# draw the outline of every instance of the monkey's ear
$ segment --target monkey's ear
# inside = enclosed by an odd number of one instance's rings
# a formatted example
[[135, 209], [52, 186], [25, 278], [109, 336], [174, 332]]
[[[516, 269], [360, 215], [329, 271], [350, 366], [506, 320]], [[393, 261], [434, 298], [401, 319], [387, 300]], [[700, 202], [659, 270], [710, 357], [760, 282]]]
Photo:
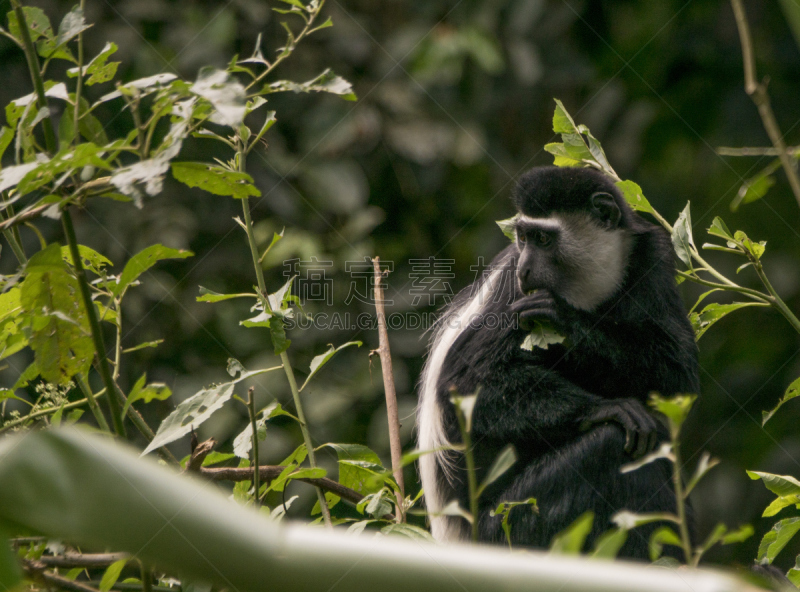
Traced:
[[610, 228], [616, 228], [619, 224], [622, 217], [622, 213], [612, 195], [604, 192], [597, 192], [592, 195], [590, 199], [593, 213], [597, 216]]

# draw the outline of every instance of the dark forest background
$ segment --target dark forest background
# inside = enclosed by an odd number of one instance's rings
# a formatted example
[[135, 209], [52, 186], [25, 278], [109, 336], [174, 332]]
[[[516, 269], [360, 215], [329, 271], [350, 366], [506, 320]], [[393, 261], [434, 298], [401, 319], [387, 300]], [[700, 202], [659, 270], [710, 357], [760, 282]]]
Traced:
[[[328, 66], [353, 83], [359, 102], [346, 102], [334, 96], [283, 94], [269, 96], [279, 121], [266, 136], [268, 148], [250, 155], [248, 168], [264, 196], [251, 202], [261, 242], [286, 226], [286, 238], [269, 254], [267, 280], [272, 291], [285, 282], [283, 261], [294, 258], [334, 262], [327, 270], [333, 304], [307, 301], [309, 312], [372, 313], [371, 305], [347, 298], [354, 280], [345, 262], [376, 255], [395, 265], [387, 283], [392, 312], [434, 311], [425, 298], [415, 304], [413, 259], [453, 260], [448, 281], [454, 292], [472, 282], [482, 259], [486, 263], [508, 242], [493, 222], [513, 214], [508, 196], [515, 178], [529, 167], [553, 162], [541, 147], [554, 139], [550, 128], [555, 96], [601, 140], [619, 176], [637, 181], [652, 204], [672, 222], [690, 199], [695, 235], [701, 243], [713, 217], [721, 214], [731, 228], [768, 242], [763, 264], [776, 289], [795, 312], [800, 308], [800, 211], [782, 174], [766, 198], [731, 213], [728, 207], [744, 179], [766, 164], [766, 158], [719, 157], [718, 146], [763, 146], [769, 143], [755, 107], [744, 92], [740, 46], [730, 4], [721, 0], [604, 1], [552, 0], [443, 1], [329, 0], [325, 10], [336, 24], [306, 41], [278, 75], [306, 81]], [[118, 267], [141, 248], [157, 242], [194, 251], [195, 258], [160, 264], [127, 299], [125, 346], [163, 337], [160, 348], [136, 351], [119, 383], [128, 387], [144, 372], [174, 389], [173, 400], [145, 408], [153, 426], [180, 401], [208, 383], [224, 380], [226, 359], [233, 356], [252, 368], [265, 366], [271, 356], [267, 333], [248, 331], [237, 323], [251, 314], [238, 300], [212, 305], [195, 302], [199, 285], [224, 293], [249, 290], [254, 280], [246, 242], [234, 220], [240, 204], [168, 181], [160, 197], [147, 199], [144, 209], [96, 200], [76, 216], [78, 240], [109, 256]], [[784, 319], [771, 309], [748, 308], [723, 319], [700, 340], [702, 391], [683, 438], [690, 468], [704, 449], [723, 460], [693, 493], [698, 531], [703, 536], [719, 521], [754, 524], [757, 534], [744, 544], [715, 549], [709, 560], [751, 562], [762, 534], [775, 520], [758, 518], [772, 495], [743, 472], [748, 469], [800, 476], [800, 412], [793, 402], [761, 429], [761, 410], [771, 408], [791, 381], [800, 376], [800, 340]], [[86, 17], [96, 27], [85, 35], [88, 56], [97, 54], [107, 39], [117, 43], [125, 80], [171, 70], [191, 79], [205, 64], [223, 67], [234, 53], [249, 56], [260, 33], [267, 53], [283, 43], [278, 16], [263, 0], [219, 2], [151, 0], [93, 1], [86, 2]], [[385, 407], [379, 363], [370, 364], [367, 350], [377, 346], [377, 331], [344, 328], [292, 331], [294, 365], [300, 370], [329, 344], [362, 339], [366, 347], [344, 349], [303, 396], [315, 441], [363, 442], [389, 460]], [[790, 146], [800, 139], [800, 52], [777, 2], [747, 1], [759, 73], [769, 76], [769, 90], [779, 123]], [[420, 328], [390, 333], [405, 447], [413, 448], [415, 390], [427, 341]], [[21, 51], [0, 37], [1, 103], [26, 94], [32, 90]], [[200, 437], [215, 436], [224, 448], [246, 423], [245, 409], [228, 406], [201, 427]], [[290, 424], [271, 426], [261, 453], [266, 462], [278, 462], [301, 441]], [[257, 393], [263, 403], [275, 398], [291, 408], [291, 396], [281, 375], [263, 376]], [[186, 159], [230, 158], [223, 152], [209, 153], [209, 143], [196, 139], [186, 143]], [[98, 114], [112, 138], [131, 115], [109, 109]], [[72, 3], [35, 1], [57, 24]], [[3, 373], [11, 383], [26, 362], [17, 356]], [[686, 304], [691, 307], [701, 289], [683, 283]], [[732, 260], [707, 255], [725, 273], [734, 273]], [[314, 492], [296, 488], [309, 499], [291, 509], [305, 515]], [[8, 272], [16, 263], [4, 245], [1, 266]], [[757, 288], [757, 279], [744, 270], [736, 281]], [[61, 240], [59, 223], [50, 221], [48, 240]], [[776, 562], [784, 568], [799, 549], [789, 549]], [[34, 250], [36, 235], [23, 228], [22, 235]], [[109, 92], [108, 85], [86, 89], [92, 96]], [[173, 447], [180, 458], [189, 451], [185, 442]], [[418, 488], [412, 467], [406, 481]]]

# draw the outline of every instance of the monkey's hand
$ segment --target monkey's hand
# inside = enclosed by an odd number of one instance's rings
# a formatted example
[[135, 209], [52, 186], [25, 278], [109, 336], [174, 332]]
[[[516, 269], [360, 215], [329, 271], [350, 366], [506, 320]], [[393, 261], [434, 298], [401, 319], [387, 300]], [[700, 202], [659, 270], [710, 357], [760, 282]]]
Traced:
[[591, 411], [581, 424], [580, 429], [585, 432], [595, 425], [611, 422], [615, 422], [621, 425], [625, 432], [625, 451], [635, 458], [641, 457], [654, 449], [657, 443], [658, 435], [658, 421], [649, 413], [641, 402], [634, 398], [605, 400]]
[[541, 289], [517, 299], [510, 307], [512, 314], [518, 315], [519, 323], [520, 327], [526, 331], [531, 331], [534, 327], [536, 322], [544, 320], [549, 321], [557, 330], [560, 325], [560, 317], [556, 308], [556, 303], [551, 293], [547, 290]]

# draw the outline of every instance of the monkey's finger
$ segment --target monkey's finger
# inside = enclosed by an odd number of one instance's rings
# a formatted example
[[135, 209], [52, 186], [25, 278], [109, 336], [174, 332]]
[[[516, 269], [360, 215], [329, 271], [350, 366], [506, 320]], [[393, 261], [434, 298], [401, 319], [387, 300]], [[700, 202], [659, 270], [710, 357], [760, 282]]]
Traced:
[[625, 432], [626, 437], [624, 451], [630, 454], [633, 448], [634, 439], [632, 430], [631, 430], [626, 427]]
[[638, 444], [636, 452], [636, 457], [639, 458], [645, 455], [649, 450], [650, 434], [645, 432], [638, 432]]
[[658, 434], [656, 430], [653, 430], [650, 434], [648, 450], [649, 452], [654, 451], [658, 444]]

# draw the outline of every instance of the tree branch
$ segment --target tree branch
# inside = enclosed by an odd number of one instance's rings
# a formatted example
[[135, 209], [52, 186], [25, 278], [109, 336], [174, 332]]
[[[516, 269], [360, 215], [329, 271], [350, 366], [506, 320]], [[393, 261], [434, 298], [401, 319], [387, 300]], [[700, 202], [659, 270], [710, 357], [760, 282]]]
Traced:
[[800, 206], [800, 180], [792, 164], [783, 136], [773, 113], [765, 83], [756, 81], [756, 69], [748, 20], [741, 0], [731, 0], [741, 44], [743, 57], [745, 86], [745, 90], [757, 107], [764, 127], [779, 157], [795, 198]]

